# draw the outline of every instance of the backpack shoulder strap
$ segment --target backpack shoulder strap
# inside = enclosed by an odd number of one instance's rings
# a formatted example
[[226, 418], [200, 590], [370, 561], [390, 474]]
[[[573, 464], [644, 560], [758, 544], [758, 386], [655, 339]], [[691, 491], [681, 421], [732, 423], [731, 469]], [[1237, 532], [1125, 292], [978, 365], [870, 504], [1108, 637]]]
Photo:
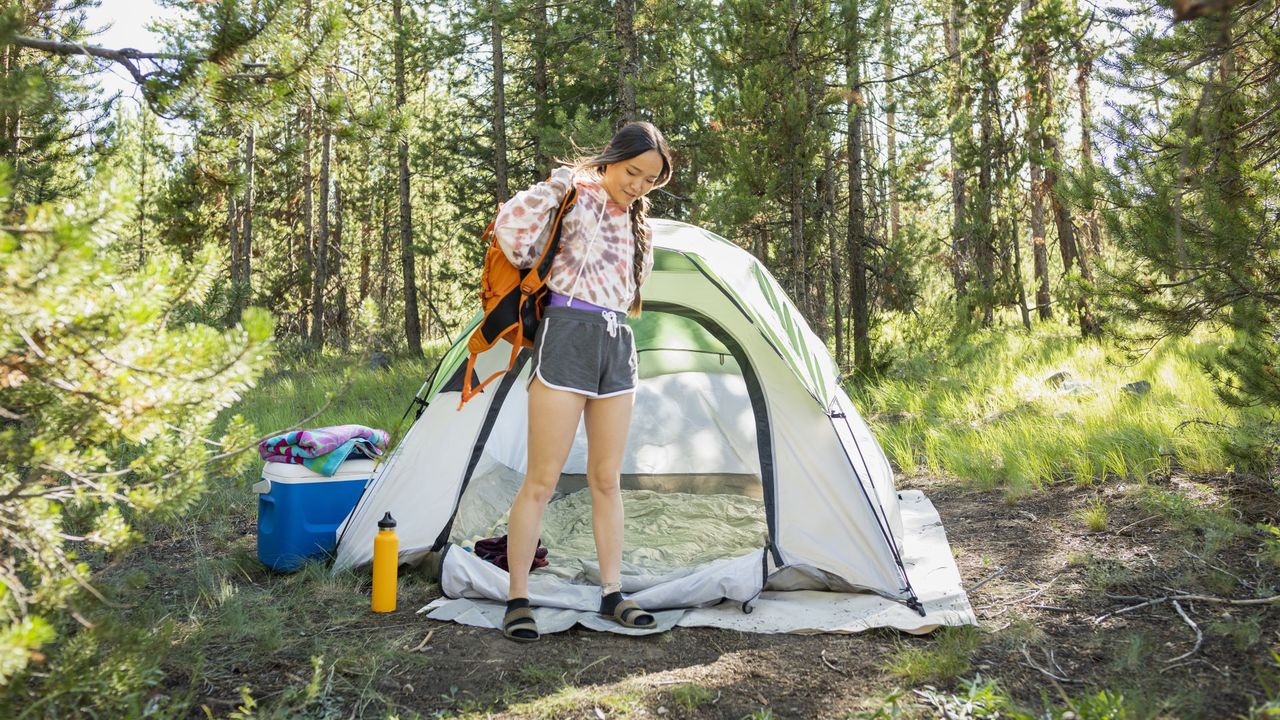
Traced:
[[[559, 206], [551, 222], [548, 241], [536, 263], [525, 275], [520, 286], [522, 296], [530, 295], [543, 285], [560, 245], [562, 234], [562, 223], [565, 216], [575, 205], [578, 195], [576, 186], [571, 186]], [[518, 342], [513, 342], [512, 351], [507, 367], [492, 374], [478, 385], [473, 387], [471, 380], [474, 368], [479, 352], [475, 350], [469, 352], [458, 410], [495, 380], [514, 368], [521, 346]], [[517, 312], [516, 336], [522, 335], [523, 317]], [[489, 224], [482, 239], [492, 236], [496, 219]]]

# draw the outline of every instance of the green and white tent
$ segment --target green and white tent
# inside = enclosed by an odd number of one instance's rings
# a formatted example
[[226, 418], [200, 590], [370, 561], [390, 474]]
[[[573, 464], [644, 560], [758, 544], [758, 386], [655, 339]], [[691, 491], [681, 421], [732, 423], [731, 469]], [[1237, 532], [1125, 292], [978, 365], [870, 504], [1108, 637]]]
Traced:
[[[633, 322], [641, 378], [623, 470], [624, 505], [627, 512], [623, 588], [647, 609], [691, 608], [733, 600], [745, 608], [764, 591], [827, 590], [842, 592], [868, 591], [924, 615], [903, 557], [904, 532], [899, 499], [886, 456], [841, 386], [831, 355], [766, 268], [746, 251], [720, 237], [688, 224], [654, 219], [655, 270], [643, 287], [644, 315]], [[402, 562], [412, 562], [430, 552], [442, 553], [441, 588], [446, 597], [506, 600], [506, 572], [469, 552], [476, 539], [505, 533], [505, 514], [520, 484], [526, 457], [528, 352], [523, 352], [515, 369], [459, 410], [467, 339], [479, 318], [461, 333], [417, 396], [418, 418], [378, 472], [341, 531], [335, 566], [339, 569], [370, 563], [377, 521], [389, 510], [397, 518]], [[585, 432], [580, 428], [557, 493], [548, 507], [542, 540], [549, 550], [550, 567], [534, 572], [530, 587], [534, 605], [592, 611], [599, 602], [585, 482]], [[508, 364], [510, 347], [502, 343], [478, 358], [475, 373], [483, 378]]]

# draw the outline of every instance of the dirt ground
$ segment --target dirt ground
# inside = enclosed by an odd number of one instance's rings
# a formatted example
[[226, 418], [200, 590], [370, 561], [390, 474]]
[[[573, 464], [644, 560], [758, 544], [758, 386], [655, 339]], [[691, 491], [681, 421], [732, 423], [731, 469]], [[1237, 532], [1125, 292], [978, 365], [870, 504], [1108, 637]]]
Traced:
[[[1261, 699], [1258, 671], [1268, 648], [1280, 647], [1280, 609], [1182, 601], [1185, 622], [1169, 601], [1095, 621], [1104, 614], [1178, 591], [1242, 598], [1273, 594], [1280, 585], [1280, 572], [1236, 547], [1224, 547], [1212, 558], [1198, 557], [1197, 536], [1133, 501], [1122, 484], [1088, 488], [1063, 483], [1009, 504], [1003, 496], [917, 476], [899, 484], [924, 490], [938, 509], [982, 629], [964, 676], [992, 679], [1027, 709], [1044, 708], [1044, 698], [1082, 697], [1105, 688], [1122, 691], [1131, 707], [1155, 709], [1160, 717], [1233, 718]], [[937, 636], [913, 637], [883, 630], [848, 636], [759, 635], [703, 628], [681, 628], [653, 637], [633, 638], [575, 628], [528, 645], [509, 642], [498, 631], [430, 621], [414, 613], [435, 596], [423, 583], [400, 598], [398, 612], [384, 616], [365, 615], [342, 629], [392, 649], [375, 673], [354, 676], [348, 687], [362, 686], [358, 696], [344, 698], [350, 716], [494, 717], [841, 718], [877, 709], [897, 686], [911, 717], [935, 716], [914, 688], [889, 672], [892, 660], [906, 648], [930, 649]], [[1269, 485], [1232, 478], [1150, 480], [1209, 501], [1229, 499], [1244, 523], [1277, 522], [1280, 504]], [[254, 693], [270, 699], [309, 674], [310, 667], [284, 658], [262, 660], [223, 682], [207, 680], [196, 701], [222, 713], [237, 695], [233, 684], [254, 677]], [[1102, 496], [1110, 510], [1106, 531], [1088, 532], [1076, 513]], [[1247, 648], [1217, 629], [1239, 620], [1259, 634]], [[690, 683], [706, 690], [694, 703], [675, 692]], [[940, 683], [940, 689], [957, 691], [957, 678]], [[1198, 649], [1191, 621], [1204, 634]]]

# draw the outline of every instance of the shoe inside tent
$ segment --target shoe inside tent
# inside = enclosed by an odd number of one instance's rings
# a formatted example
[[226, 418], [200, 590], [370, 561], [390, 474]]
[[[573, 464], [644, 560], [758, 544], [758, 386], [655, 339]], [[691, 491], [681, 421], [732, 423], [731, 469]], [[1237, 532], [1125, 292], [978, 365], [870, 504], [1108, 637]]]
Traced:
[[[622, 472], [624, 511], [623, 590], [660, 619], [656, 629], [698, 624], [771, 632], [850, 631], [886, 625], [914, 632], [975, 622], [936, 512], [920, 492], [897, 493], [888, 459], [840, 385], [832, 357], [767, 270], [750, 254], [722, 238], [687, 224], [654, 220], [655, 269], [643, 288], [644, 313], [629, 323], [636, 341], [640, 377]], [[526, 462], [528, 351], [521, 351], [515, 369], [459, 409], [469, 335], [478, 317], [460, 335], [416, 397], [417, 419], [383, 464], [340, 532], [335, 570], [369, 563], [377, 519], [390, 510], [398, 521], [402, 563], [429, 557], [438, 564], [443, 597], [431, 604], [431, 617], [499, 627], [508, 573], [473, 553], [476, 541], [505, 534], [507, 511], [521, 483]], [[575, 625], [634, 633], [597, 616], [600, 580], [592, 533], [585, 430], [580, 426], [555, 495], [545, 511], [541, 539], [550, 565], [531, 574], [530, 593], [540, 628], [549, 633]], [[507, 366], [511, 346], [501, 342], [475, 362], [480, 379]]]

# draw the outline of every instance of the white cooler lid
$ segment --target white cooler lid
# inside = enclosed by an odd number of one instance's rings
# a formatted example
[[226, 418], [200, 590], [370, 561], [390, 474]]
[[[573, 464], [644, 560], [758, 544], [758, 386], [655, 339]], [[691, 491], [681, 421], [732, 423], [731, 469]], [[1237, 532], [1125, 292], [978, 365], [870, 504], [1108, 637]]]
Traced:
[[369, 459], [353, 459], [343, 462], [333, 476], [326, 477], [310, 470], [303, 465], [297, 464], [268, 462], [264, 464], [261, 477], [273, 482], [286, 483], [308, 483], [345, 481], [357, 479], [367, 479], [373, 477], [376, 461]]

